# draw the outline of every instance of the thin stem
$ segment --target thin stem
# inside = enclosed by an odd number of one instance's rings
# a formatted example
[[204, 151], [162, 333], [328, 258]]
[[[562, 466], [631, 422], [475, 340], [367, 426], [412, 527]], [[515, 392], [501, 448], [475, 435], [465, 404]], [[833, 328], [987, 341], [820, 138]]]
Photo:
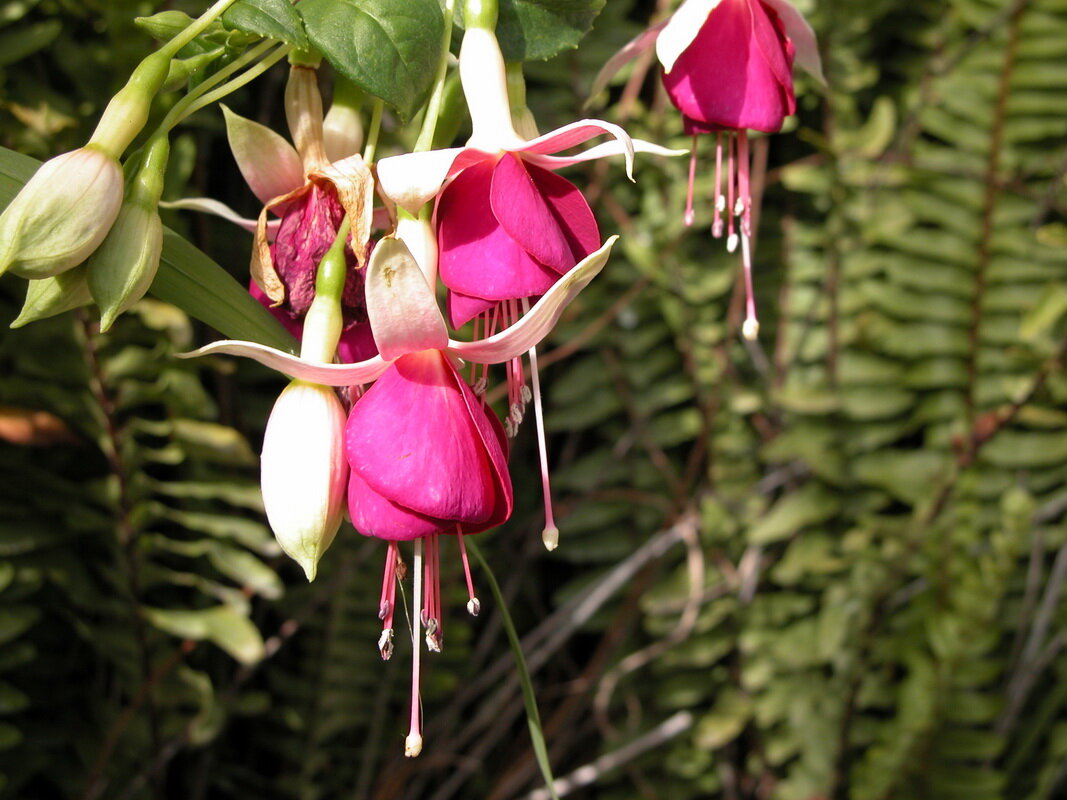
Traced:
[[207, 28], [237, 0], [219, 0], [191, 24], [163, 46], [160, 51], [172, 57]]
[[203, 108], [219, 100], [247, 84], [258, 77], [275, 64], [287, 56], [291, 48], [289, 45], [282, 45], [258, 64], [231, 81], [204, 95], [190, 104], [188, 108], [176, 122], [182, 121]]
[[363, 161], [369, 165], [373, 163], [375, 159], [383, 112], [384, 102], [380, 99], [376, 99], [373, 105], [372, 116], [363, 155]]
[[443, 101], [450, 51], [455, 0], [446, 0], [443, 11], [444, 21], [444, 27], [442, 38], [441, 57], [438, 64], [434, 87], [426, 110], [419, 136], [414, 147], [414, 152], [429, 151], [432, 147], [437, 123]]
[[534, 752], [541, 770], [549, 796], [553, 800], [559, 800], [555, 787], [555, 781], [549, 759], [536, 699], [521, 643], [507, 608], [498, 583], [476, 543], [472, 541], [469, 548], [485, 574], [496, 602], [515, 662], [523, 696]]

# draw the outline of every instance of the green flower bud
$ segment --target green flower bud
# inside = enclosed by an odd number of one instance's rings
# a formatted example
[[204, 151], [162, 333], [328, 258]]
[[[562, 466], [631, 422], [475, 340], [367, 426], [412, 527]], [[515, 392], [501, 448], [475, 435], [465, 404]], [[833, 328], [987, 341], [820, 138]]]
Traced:
[[148, 119], [152, 101], [166, 81], [170, 68], [171, 56], [161, 49], [147, 57], [137, 66], [126, 84], [110, 101], [90, 140], [90, 145], [95, 145], [116, 158], [121, 157], [129, 145], [144, 127]]
[[115, 223], [102, 244], [90, 258], [88, 264], [88, 283], [91, 293], [101, 312], [101, 330], [108, 330], [116, 318], [144, 296], [156, 275], [162, 250], [163, 230], [158, 210], [170, 145], [165, 137], [160, 137], [147, 144], [143, 161], [130, 187], [129, 195], [123, 203]]
[[58, 315], [69, 310], [87, 305], [92, 301], [87, 281], [87, 271], [84, 264], [53, 277], [29, 281], [26, 297], [20, 315], [11, 323], [10, 328], [18, 328], [30, 323]]
[[0, 274], [9, 271], [26, 279], [39, 279], [57, 275], [83, 262], [100, 244], [116, 219], [123, 196], [123, 171], [117, 159], [91, 143], [85, 147], [56, 157], [43, 164], [0, 216]]

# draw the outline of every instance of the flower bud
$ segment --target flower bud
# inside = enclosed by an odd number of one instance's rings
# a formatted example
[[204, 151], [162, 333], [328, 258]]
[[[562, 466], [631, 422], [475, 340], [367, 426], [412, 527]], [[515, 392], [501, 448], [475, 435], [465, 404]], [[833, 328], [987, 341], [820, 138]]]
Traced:
[[276, 402], [265, 431], [261, 465], [261, 486], [268, 521], [282, 549], [301, 565], [310, 581], [315, 578], [318, 560], [332, 542], [340, 525], [347, 484], [348, 470], [344, 452], [345, 412], [335, 392], [327, 387], [295, 380], [284, 389]]
[[116, 318], [144, 296], [158, 271], [163, 241], [163, 228], [157, 209], [162, 190], [169, 149], [166, 137], [160, 137], [147, 144], [143, 161], [130, 187], [129, 195], [123, 203], [115, 223], [102, 244], [90, 258], [88, 264], [88, 284], [94, 300], [101, 309], [101, 330], [107, 331]]
[[29, 281], [25, 300], [19, 315], [11, 324], [10, 328], [18, 328], [30, 323], [51, 317], [88, 304], [92, 301], [87, 280], [87, 271], [84, 266], [80, 266], [53, 277]]
[[34, 175], [0, 216], [0, 274], [9, 270], [20, 277], [31, 279], [51, 277], [80, 264], [100, 245], [118, 215], [123, 196], [123, 172], [118, 160], [93, 144], [48, 160]]

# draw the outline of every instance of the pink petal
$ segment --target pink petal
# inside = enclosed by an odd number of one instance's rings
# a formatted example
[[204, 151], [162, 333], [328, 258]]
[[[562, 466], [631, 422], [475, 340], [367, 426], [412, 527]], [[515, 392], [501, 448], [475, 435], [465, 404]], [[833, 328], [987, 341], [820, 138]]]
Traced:
[[265, 126], [242, 117], [222, 105], [227, 131], [227, 136], [237, 164], [246, 182], [259, 200], [265, 204], [275, 198], [291, 192], [303, 184], [305, 179], [303, 167], [299, 154], [283, 137]]
[[492, 308], [500, 301], [496, 300], [489, 300], [464, 294], [453, 290], [449, 290], [447, 301], [447, 314], [449, 323], [453, 329], [458, 329], [480, 314]]
[[[792, 112], [792, 80], [786, 86], [780, 83], [757, 42], [751, 5], [760, 0], [724, 0], [710, 15], [691, 46], [679, 56], [672, 71], [664, 75], [663, 81], [672, 102], [683, 114], [702, 126], [777, 132], [785, 116]], [[783, 59], [787, 43], [782, 41], [780, 45]]]
[[654, 45], [660, 33], [668, 23], [669, 19], [645, 30], [629, 42], [607, 61], [595, 78], [589, 93], [590, 100], [607, 86], [612, 77], [626, 64]]
[[549, 171], [533, 165], [528, 165], [529, 174], [547, 203], [569, 246], [570, 256], [562, 271], [568, 270], [590, 253], [598, 249], [601, 243], [600, 234], [595, 218], [582, 192], [567, 180]]
[[[531, 174], [516, 155], [507, 153], [497, 162], [491, 177], [490, 202], [492, 214], [507, 234], [538, 262], [562, 272], [571, 267], [577, 260], [557, 218]], [[563, 179], [556, 179], [561, 181], [580, 196], [578, 190]], [[556, 177], [537, 167], [531, 167], [539, 172]], [[585, 212], [591, 217], [587, 204]], [[599, 244], [598, 233], [595, 242]]]
[[515, 151], [524, 153], [553, 154], [578, 145], [598, 136], [607, 134], [612, 136], [622, 145], [626, 160], [626, 174], [633, 181], [632, 173], [634, 149], [632, 140], [625, 130], [617, 125], [600, 120], [586, 119], [559, 128], [530, 141]]
[[821, 60], [815, 35], [810, 25], [800, 12], [787, 0], [761, 0], [764, 4], [774, 9], [782, 23], [786, 34], [796, 48], [796, 63], [825, 86], [826, 80], [822, 70]]
[[521, 355], [539, 343], [551, 330], [567, 305], [603, 268], [618, 236], [612, 236], [601, 248], [589, 256], [558, 280], [552, 288], [516, 323], [505, 330], [486, 339], [469, 342], [450, 340], [448, 352], [460, 358], [479, 363], [501, 363]]
[[380, 355], [355, 364], [324, 364], [305, 361], [296, 356], [258, 343], [232, 340], [220, 340], [192, 352], [177, 354], [180, 358], [191, 358], [209, 355], [232, 355], [250, 358], [290, 377], [330, 386], [350, 386], [370, 383], [381, 375], [390, 365]]
[[337, 357], [344, 363], [355, 363], [370, 359], [377, 355], [377, 350], [369, 324], [358, 322], [349, 326], [343, 331], [337, 347]]
[[774, 20], [768, 15], [768, 11], [760, 0], [750, 0], [749, 7], [752, 13], [753, 39], [757, 44], [767, 66], [779, 86], [792, 86], [792, 64], [793, 50], [789, 49], [784, 30], [780, 30], [777, 15], [772, 12]]
[[353, 406], [346, 429], [346, 452], [350, 466], [374, 491], [390, 501], [419, 514], [466, 523], [480, 523], [491, 517], [497, 504], [495, 466], [490, 459], [480, 430], [469, 409], [479, 402], [440, 350], [402, 356]]
[[434, 295], [419, 266], [404, 243], [392, 237], [386, 237], [378, 242], [373, 251], [367, 268], [366, 287], [366, 307], [376, 345], [383, 358], [392, 360], [404, 355], [422, 350], [440, 350], [447, 346], [448, 337], [446, 328]]
[[475, 297], [491, 300], [510, 299], [543, 294], [557, 279], [558, 273], [534, 260], [504, 229], [494, 217], [490, 201], [493, 165], [486, 162], [466, 168], [446, 187], [439, 200], [436, 213], [440, 251], [439, 266], [441, 279], [450, 289]]
[[348, 506], [351, 522], [359, 533], [388, 541], [408, 541], [420, 538], [434, 533], [454, 529], [455, 522], [435, 518], [412, 511], [390, 501], [377, 492], [355, 471], [349, 473], [348, 494]]
[[697, 37], [709, 16], [723, 0], [685, 0], [668, 21], [666, 26], [656, 41], [657, 56], [666, 73], [670, 73], [680, 55], [687, 50]]
[[493, 504], [489, 517], [478, 523], [465, 522], [460, 525], [463, 534], [473, 534], [498, 526], [510, 518], [513, 507], [513, 489], [507, 464], [508, 452], [508, 440], [502, 424], [493, 411], [463, 383], [462, 379], [457, 376], [468, 411], [481, 439], [493, 477]]

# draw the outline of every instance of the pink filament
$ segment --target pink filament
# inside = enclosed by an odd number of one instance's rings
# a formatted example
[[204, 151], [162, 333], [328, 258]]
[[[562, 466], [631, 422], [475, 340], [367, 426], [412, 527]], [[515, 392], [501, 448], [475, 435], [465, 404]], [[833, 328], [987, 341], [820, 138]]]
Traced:
[[736, 175], [734, 161], [734, 138], [732, 134], [727, 134], [727, 208], [726, 206], [728, 240], [735, 234], [734, 222], [735, 190], [735, 177]]
[[698, 145], [698, 137], [694, 134], [692, 138], [692, 144], [688, 175], [686, 207], [685, 211], [684, 220], [686, 226], [692, 226], [694, 219], [694, 213], [693, 204]]
[[[457, 524], [457, 536], [465, 578], [468, 590], [468, 608], [471, 609], [478, 601], [475, 592], [469, 561], [465, 544], [464, 534], [460, 530]], [[473, 609], [471, 613], [476, 613]]]
[[714, 214], [712, 233], [715, 238], [721, 238], [723, 231], [722, 211], [723, 205], [722, 182], [723, 151], [722, 142], [722, 134], [717, 132], [716, 137], [715, 189]]

